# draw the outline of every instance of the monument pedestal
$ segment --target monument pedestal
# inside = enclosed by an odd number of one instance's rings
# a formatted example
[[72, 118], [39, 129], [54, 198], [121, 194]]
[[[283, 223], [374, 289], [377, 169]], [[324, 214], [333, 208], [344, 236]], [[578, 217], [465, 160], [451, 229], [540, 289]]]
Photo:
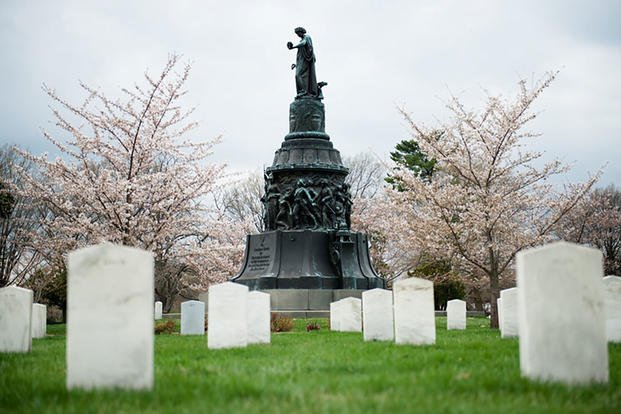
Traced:
[[[293, 289], [302, 289], [306, 290], [321, 289], [333, 290], [337, 289], [370, 289], [383, 286], [383, 279], [379, 278], [371, 266], [366, 234], [346, 231], [306, 230], [278, 230], [248, 236], [242, 271], [231, 280], [237, 283], [246, 285], [252, 290]], [[301, 303], [299, 309], [308, 309], [305, 304]]]

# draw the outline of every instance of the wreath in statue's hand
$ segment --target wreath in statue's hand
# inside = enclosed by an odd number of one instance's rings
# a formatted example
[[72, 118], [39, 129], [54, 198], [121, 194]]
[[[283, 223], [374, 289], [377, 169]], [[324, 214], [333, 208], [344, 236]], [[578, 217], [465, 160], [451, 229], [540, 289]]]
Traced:
[[293, 47], [293, 43], [291, 42], [287, 42], [287, 47], [288, 49], [292, 49]]

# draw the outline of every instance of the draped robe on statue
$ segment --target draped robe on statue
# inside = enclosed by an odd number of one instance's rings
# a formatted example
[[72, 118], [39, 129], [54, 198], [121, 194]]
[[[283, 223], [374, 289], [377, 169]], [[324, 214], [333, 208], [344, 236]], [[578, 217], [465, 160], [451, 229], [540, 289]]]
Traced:
[[297, 96], [300, 97], [305, 95], [318, 96], [318, 90], [315, 69], [315, 58], [311, 38], [305, 34], [298, 47], [296, 63], [296, 73], [295, 77], [296, 81]]

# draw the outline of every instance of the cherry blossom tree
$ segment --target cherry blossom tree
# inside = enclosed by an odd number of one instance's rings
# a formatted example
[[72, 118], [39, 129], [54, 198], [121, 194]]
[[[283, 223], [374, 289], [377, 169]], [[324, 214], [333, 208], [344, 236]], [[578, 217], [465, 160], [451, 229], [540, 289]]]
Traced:
[[41, 264], [41, 256], [33, 245], [33, 235], [39, 231], [40, 227], [39, 223], [42, 212], [33, 204], [29, 198], [22, 195], [23, 181], [19, 172], [24, 170], [34, 174], [32, 163], [22, 157], [12, 148], [5, 146], [0, 149], [0, 287], [12, 284], [21, 285], [28, 277]]
[[100, 90], [80, 84], [87, 97], [77, 106], [60, 97], [54, 89], [43, 86], [54, 104], [53, 112], [61, 138], [46, 130], [43, 135], [63, 154], [52, 161], [43, 156], [23, 154], [39, 166], [40, 176], [23, 175], [28, 184], [25, 194], [49, 207], [50, 214], [43, 221], [45, 234], [39, 245], [46, 250], [50, 262], [62, 266], [62, 255], [73, 249], [90, 244], [106, 241], [142, 248], [154, 252], [159, 272], [155, 278], [170, 278], [178, 275], [176, 270], [167, 275], [166, 270], [177, 269], [168, 263], [192, 264], [198, 281], [195, 285], [206, 285], [212, 279], [222, 280], [222, 274], [232, 270], [211, 252], [214, 248], [233, 251], [232, 255], [240, 255], [238, 245], [244, 241], [227, 242], [230, 225], [214, 214], [207, 201], [221, 176], [224, 166], [207, 162], [218, 139], [207, 141], [192, 140], [190, 136], [198, 124], [190, 120], [193, 109], [183, 109], [182, 99], [186, 93], [184, 86], [190, 72], [190, 66], [179, 64], [180, 56], [172, 55], [159, 75], [144, 74], [144, 82], [122, 91], [121, 99], [111, 99]]
[[418, 263], [421, 257], [419, 249], [413, 249], [405, 243], [401, 235], [401, 227], [405, 225], [405, 218], [395, 206], [392, 199], [387, 196], [386, 189], [388, 185], [385, 180], [389, 169], [388, 163], [380, 159], [374, 154], [367, 152], [344, 158], [343, 163], [350, 170], [346, 180], [350, 187], [353, 199], [352, 213], [351, 218], [352, 230], [366, 233], [369, 238], [369, 250], [374, 269], [389, 283], [405, 274]]
[[604, 256], [604, 270], [606, 274], [621, 274], [621, 191], [611, 185], [605, 188], [599, 188], [592, 191], [567, 215], [560, 222], [556, 232], [560, 238], [577, 243], [586, 244], [601, 249]]
[[[403, 214], [409, 218], [403, 229], [403, 237], [409, 239], [411, 246], [422, 246], [436, 257], [450, 257], [473, 269], [471, 275], [484, 275], [489, 288], [492, 313], [491, 326], [498, 327], [496, 300], [499, 295], [501, 279], [510, 274], [516, 253], [525, 248], [545, 243], [551, 239], [554, 226], [581, 200], [597, 179], [598, 174], [581, 184], [568, 185], [560, 191], [549, 179], [564, 173], [570, 168], [556, 160], [540, 165], [542, 153], [527, 148], [527, 142], [539, 135], [525, 129], [526, 125], [537, 116], [531, 109], [533, 103], [555, 78], [556, 73], [550, 73], [540, 81], [529, 86], [526, 81], [520, 81], [517, 96], [511, 100], [498, 96], [489, 96], [485, 108], [479, 112], [467, 109], [458, 97], [452, 97], [446, 104], [453, 118], [439, 127], [429, 128], [418, 122], [405, 110], [401, 111], [410, 127], [413, 138], [419, 143], [423, 152], [436, 161], [433, 180], [424, 180], [407, 169], [401, 169], [395, 174], [404, 191], [392, 191], [391, 195]], [[439, 130], [442, 138], [437, 139]]]
[[401, 210], [385, 192], [382, 191], [368, 198], [360, 197], [354, 199], [351, 218], [352, 230], [366, 233], [369, 238], [369, 249], [374, 269], [389, 283], [396, 279], [405, 275], [422, 260], [421, 250], [418, 246], [414, 246], [409, 240], [403, 237], [403, 228], [407, 228], [409, 215], [403, 215]]
[[409, 256], [408, 252], [399, 246], [398, 228], [400, 224], [400, 217], [391, 213], [396, 211], [392, 205], [392, 201], [387, 197], [385, 192], [387, 171], [387, 164], [376, 155], [370, 152], [365, 152], [343, 158], [343, 164], [350, 170], [345, 182], [350, 185], [350, 190], [353, 201], [351, 220], [352, 230], [366, 233], [369, 238], [369, 251], [374, 268], [388, 283], [406, 272], [409, 265]]

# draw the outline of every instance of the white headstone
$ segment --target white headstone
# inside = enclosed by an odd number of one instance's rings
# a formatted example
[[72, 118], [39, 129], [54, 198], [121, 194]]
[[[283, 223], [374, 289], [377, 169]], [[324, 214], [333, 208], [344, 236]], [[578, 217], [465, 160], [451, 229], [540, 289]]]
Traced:
[[564, 242], [557, 242], [538, 248], [526, 250], [518, 253], [516, 261], [517, 267], [518, 305], [520, 337], [520, 364], [522, 375], [530, 379], [577, 384], [608, 381], [608, 359], [604, 311], [603, 266], [602, 254], [599, 250]]
[[348, 297], [340, 300], [340, 313], [339, 330], [342, 332], [362, 332], [361, 298]]
[[31, 330], [32, 338], [44, 338], [46, 334], [47, 314], [47, 309], [46, 305], [37, 303], [33, 303], [32, 308], [32, 317]]
[[222, 348], [245, 347], [248, 342], [248, 287], [243, 285], [230, 282], [226, 282], [221, 284], [210, 286], [208, 297], [208, 348], [213, 349]]
[[621, 342], [621, 277], [609, 275], [603, 278], [605, 293], [606, 330], [608, 342]]
[[466, 302], [462, 300], [458, 299], [454, 299], [447, 302], [447, 330], [462, 330], [466, 329]]
[[154, 330], [153, 307], [154, 283], [154, 254], [140, 249], [106, 243], [77, 250], [68, 254], [67, 267], [67, 388], [99, 389], [104, 388], [139, 389], [152, 389], [154, 377]]
[[32, 290], [22, 288], [13, 286], [0, 288], [0, 352], [29, 352], [31, 349], [31, 326], [32, 314], [33, 294]]
[[201, 301], [192, 300], [181, 303], [181, 312], [180, 335], [204, 335], [205, 329], [205, 303]]
[[394, 333], [393, 300], [391, 291], [377, 288], [362, 292], [363, 335], [365, 341], [379, 340], [388, 341], [394, 340]]
[[330, 330], [333, 331], [340, 331], [340, 300], [335, 302], [330, 303]]
[[248, 344], [260, 343], [270, 343], [271, 327], [270, 314], [270, 295], [266, 293], [258, 291], [253, 291], [248, 293]]
[[396, 344], [434, 344], [436, 336], [435, 329], [435, 315], [434, 306], [433, 283], [427, 280], [413, 277], [398, 281], [393, 284], [395, 339]]
[[499, 329], [501, 332], [501, 336], [502, 334], [502, 322], [503, 318], [502, 307], [502, 300], [503, 299], [499, 298], [497, 300], [497, 313]]
[[163, 318], [163, 314], [162, 303], [161, 301], [156, 301], [154, 305], [154, 319], [156, 320], [160, 320]]
[[502, 323], [501, 338], [507, 338], [519, 336], [518, 307], [517, 292], [517, 288], [511, 288], [500, 291], [500, 293], [502, 308]]

